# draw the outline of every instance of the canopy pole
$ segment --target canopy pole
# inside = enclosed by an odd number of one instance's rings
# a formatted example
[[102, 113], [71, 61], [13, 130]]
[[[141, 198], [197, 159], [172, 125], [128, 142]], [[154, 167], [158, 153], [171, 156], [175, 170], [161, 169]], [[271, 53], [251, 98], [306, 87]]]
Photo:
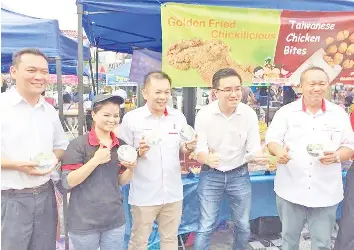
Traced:
[[270, 91], [270, 84], [267, 88], [267, 103], [266, 118], [266, 122], [268, 126], [270, 122], [270, 100], [271, 96]]
[[62, 80], [61, 63], [61, 59], [60, 57], [56, 57], [55, 59], [56, 63], [56, 68], [57, 82], [58, 100], [59, 117], [62, 124], [64, 124], [63, 106], [63, 89]]
[[192, 87], [183, 87], [182, 89], [183, 97], [183, 101], [182, 99], [183, 105], [183, 113], [185, 114], [188, 125], [194, 127], [195, 118], [196, 112], [196, 88]]
[[[64, 122], [63, 107], [63, 90], [62, 86], [61, 67], [61, 58], [56, 58], [56, 63], [57, 83], [59, 112], [59, 117], [61, 121], [63, 128], [66, 126]], [[68, 211], [67, 196], [67, 192], [63, 192], [63, 212], [64, 232], [64, 238], [65, 250], [69, 250], [69, 240], [67, 228], [67, 219]], [[60, 71], [60, 76], [59, 74]]]
[[137, 94], [136, 92], [137, 98], [137, 104], [136, 102], [137, 108], [140, 107], [144, 106], [145, 104], [145, 100], [143, 98], [142, 94], [142, 90], [144, 87], [144, 83], [138, 83], [137, 86], [137, 92], [136, 90]]
[[98, 76], [99, 78], [98, 65], [98, 55], [99, 57], [98, 51], [98, 47], [96, 44], [96, 61], [95, 59], [96, 67], [96, 90], [98, 95], [99, 91], [99, 81]]
[[82, 4], [77, 4], [78, 24], [78, 81], [79, 79], [78, 86], [78, 108], [79, 114], [78, 129], [78, 133], [79, 135], [83, 135], [83, 130], [85, 122], [85, 118], [83, 106], [83, 91], [84, 93], [83, 84], [83, 33], [82, 22], [83, 8]]
[[94, 77], [92, 63], [91, 58], [89, 61], [90, 73], [91, 77], [90, 77], [92, 82], [92, 86], [94, 93], [94, 95], [96, 95], [96, 91]]

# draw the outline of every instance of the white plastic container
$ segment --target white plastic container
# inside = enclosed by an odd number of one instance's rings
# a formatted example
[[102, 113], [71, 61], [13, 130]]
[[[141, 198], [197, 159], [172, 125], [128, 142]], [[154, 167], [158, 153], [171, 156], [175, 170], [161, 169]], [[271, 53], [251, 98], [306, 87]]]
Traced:
[[194, 140], [196, 135], [196, 133], [194, 129], [189, 125], [185, 125], [180, 132], [180, 136], [183, 141], [186, 142], [190, 142]]
[[162, 137], [159, 131], [155, 130], [151, 130], [146, 132], [145, 131], [144, 135], [146, 143], [150, 146], [154, 146], [159, 144], [162, 140]]
[[307, 151], [311, 156], [319, 158], [323, 156], [324, 154], [324, 145], [322, 144], [308, 144], [306, 150], [307, 148]]
[[39, 171], [45, 171], [51, 169], [57, 161], [55, 154], [53, 152], [49, 152], [47, 153], [41, 153], [35, 156], [33, 160], [38, 163], [38, 167], [37, 167]]
[[119, 147], [117, 151], [119, 161], [131, 162], [135, 162], [136, 161], [138, 156], [135, 148], [129, 145], [123, 145]]

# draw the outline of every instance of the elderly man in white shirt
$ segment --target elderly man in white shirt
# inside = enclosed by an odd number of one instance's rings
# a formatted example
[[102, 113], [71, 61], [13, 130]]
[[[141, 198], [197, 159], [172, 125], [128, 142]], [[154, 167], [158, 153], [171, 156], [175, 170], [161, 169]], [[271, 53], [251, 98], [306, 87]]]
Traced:
[[[201, 211], [199, 224], [194, 245], [194, 250], [205, 250], [210, 248], [210, 241], [211, 235], [217, 226], [217, 221], [224, 193], [228, 196], [232, 212], [232, 216], [235, 227], [233, 250], [246, 250], [250, 234], [249, 220], [251, 205], [251, 185], [245, 156], [247, 152], [253, 153], [261, 149], [258, 121], [256, 113], [252, 108], [241, 102], [242, 96], [242, 80], [239, 74], [235, 70], [226, 68], [220, 70], [214, 74], [212, 84], [218, 99], [210, 104], [202, 108], [198, 113], [196, 119], [195, 128], [198, 135], [198, 139], [197, 148], [195, 152], [199, 162], [203, 164], [198, 189], [198, 195], [201, 206]], [[256, 160], [265, 160], [261, 157]]]
[[[182, 212], [183, 189], [181, 177], [180, 162], [179, 155], [180, 151], [185, 152], [190, 152], [195, 149], [196, 142], [186, 143], [182, 143], [180, 137], [179, 133], [186, 123], [186, 119], [180, 111], [167, 106], [171, 91], [171, 80], [164, 72], [152, 72], [146, 77], [145, 86], [142, 93], [144, 98], [147, 102], [145, 106], [129, 112], [125, 115], [119, 130], [119, 137], [124, 140], [127, 144], [131, 145], [138, 149], [138, 156], [137, 166], [133, 171], [133, 175], [130, 186], [129, 201], [131, 208], [133, 223], [129, 246], [128, 250], [146, 250], [154, 221], [157, 220], [161, 240], [160, 249], [165, 250], [172, 250], [178, 248], [178, 229], [180, 224]], [[150, 133], [155, 134], [154, 138], [147, 135]], [[154, 143], [149, 140], [156, 140]]]
[[353, 133], [348, 116], [342, 108], [324, 99], [329, 83], [328, 74], [320, 67], [310, 67], [301, 74], [300, 80], [303, 94], [302, 98], [281, 108], [275, 115], [266, 135], [266, 141], [269, 151], [277, 157], [279, 164], [275, 179], [275, 188], [278, 211], [282, 224], [282, 235], [283, 243], [282, 250], [298, 250], [301, 232], [306, 222], [311, 236], [312, 250], [330, 250], [332, 231], [335, 225], [337, 205], [343, 198], [343, 190], [341, 166], [341, 162], [347, 160], [353, 155], [354, 145]]
[[[57, 113], [53, 107], [45, 101], [41, 94], [46, 88], [49, 81], [48, 60], [44, 54], [36, 49], [26, 49], [16, 53], [13, 58], [13, 64], [10, 69], [11, 76], [16, 82], [16, 87], [0, 95], [1, 130], [1, 211], [2, 234], [1, 249], [5, 250], [24, 249], [56, 249], [57, 212], [57, 207], [53, 184], [50, 178], [50, 173], [61, 158], [68, 143]], [[38, 170], [38, 162], [34, 161], [36, 156], [40, 154], [51, 154], [55, 153], [47, 170]]]

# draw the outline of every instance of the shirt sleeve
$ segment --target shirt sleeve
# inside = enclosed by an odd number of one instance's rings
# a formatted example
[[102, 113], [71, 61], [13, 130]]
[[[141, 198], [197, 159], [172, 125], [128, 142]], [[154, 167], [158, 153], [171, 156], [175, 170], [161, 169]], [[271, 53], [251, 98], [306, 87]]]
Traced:
[[64, 171], [75, 170], [81, 167], [84, 163], [84, 157], [85, 153], [83, 149], [83, 147], [78, 141], [79, 137], [78, 139], [71, 141], [68, 147], [64, 153], [64, 154], [62, 162], [62, 170]]
[[72, 140], [69, 144], [64, 154], [62, 162], [62, 169], [61, 178], [63, 187], [68, 190], [72, 188], [68, 185], [67, 177], [70, 172], [79, 168], [84, 165], [84, 153], [81, 146], [79, 144], [77, 140]]
[[71, 171], [62, 171], [61, 174], [61, 182], [64, 189], [68, 190], [72, 189], [71, 188], [68, 183], [67, 177], [68, 175]]
[[284, 141], [285, 136], [287, 129], [287, 125], [286, 118], [284, 112], [285, 111], [281, 109], [276, 112], [270, 125], [266, 133], [266, 144], [267, 146], [270, 142], [274, 142], [278, 144], [283, 147], [285, 142]]
[[[182, 126], [181, 127], [185, 126], [186, 124], [187, 126], [187, 122], [186, 118], [183, 113], [181, 113], [181, 117], [180, 121]], [[180, 139], [180, 147], [183, 147], [184, 143], [182, 139]]]
[[53, 149], [60, 149], [65, 150], [67, 147], [69, 143], [68, 139], [65, 133], [59, 118], [57, 115], [55, 115], [54, 120], [54, 134]]
[[118, 137], [124, 141], [127, 142], [125, 143], [134, 147], [134, 136], [131, 124], [132, 116], [133, 113], [132, 112], [128, 112], [123, 118], [122, 122], [119, 128], [119, 133]]
[[183, 116], [181, 118], [183, 126], [187, 124], [187, 121], [185, 116], [183, 115], [185, 114], [180, 115]]
[[352, 150], [354, 150], [354, 134], [350, 120], [350, 119], [346, 113], [344, 111], [343, 113], [343, 129], [341, 133], [341, 142], [340, 146], [342, 147], [346, 147]]
[[198, 136], [197, 144], [195, 152], [196, 155], [201, 152], [209, 153], [209, 147], [207, 139], [207, 132], [206, 123], [205, 112], [204, 110], [200, 110], [197, 115], [195, 121], [195, 129]]
[[256, 112], [252, 110], [252, 112], [250, 116], [250, 128], [248, 131], [247, 136], [246, 151], [249, 152], [253, 152], [257, 151], [261, 149], [260, 139], [259, 128], [258, 118]]

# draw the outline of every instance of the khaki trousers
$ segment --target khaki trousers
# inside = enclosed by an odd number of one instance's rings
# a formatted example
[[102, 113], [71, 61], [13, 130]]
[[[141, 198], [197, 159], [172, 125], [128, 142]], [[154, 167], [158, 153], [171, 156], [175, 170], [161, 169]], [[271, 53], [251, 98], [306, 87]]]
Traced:
[[160, 234], [160, 250], [178, 250], [178, 229], [181, 221], [183, 200], [176, 202], [162, 205], [152, 206], [131, 206], [131, 211], [133, 223], [132, 227], [131, 236], [129, 244], [128, 250], [148, 250], [148, 240], [151, 233], [153, 224], [156, 218], [158, 225], [158, 230]]

